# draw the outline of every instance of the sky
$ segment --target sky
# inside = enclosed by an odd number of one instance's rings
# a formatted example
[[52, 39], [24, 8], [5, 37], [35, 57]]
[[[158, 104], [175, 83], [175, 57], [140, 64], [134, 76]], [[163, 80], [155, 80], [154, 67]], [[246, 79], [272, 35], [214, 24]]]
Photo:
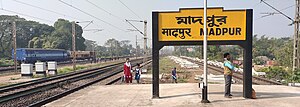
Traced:
[[[92, 21], [94, 22], [83, 30], [100, 29], [104, 30], [99, 32], [89, 31], [84, 31], [83, 36], [85, 39], [96, 41], [98, 45], [103, 45], [105, 41], [111, 38], [114, 38], [118, 40], [130, 40], [134, 47], [137, 35], [139, 45], [143, 46], [143, 41], [142, 36], [139, 32], [129, 31], [126, 29], [133, 29], [133, 27], [126, 23], [125, 19], [132, 20], [147, 20], [148, 24], [147, 27], [148, 45], [151, 45], [152, 37], [152, 11], [177, 11], [181, 8], [202, 8], [204, 0], [62, 0], [62, 1], [75, 7], [87, 13], [86, 14], [71, 7], [57, 0], [0, 0], [0, 15], [17, 15], [24, 18], [53, 26], [54, 23], [57, 19], [62, 18], [72, 21], [83, 22], [78, 24], [83, 27], [89, 24], [84, 21]], [[275, 11], [259, 0], [208, 0], [208, 7], [223, 7], [227, 10], [234, 9], [253, 9], [254, 13], [253, 20], [253, 34], [256, 34], [260, 36], [265, 35], [268, 37], [292, 37], [294, 31], [294, 27], [288, 25], [292, 22], [282, 15], [277, 14], [261, 18], [265, 15], [261, 13], [271, 12], [275, 12]], [[295, 0], [264, 0], [268, 3], [280, 10], [285, 14], [292, 18], [295, 16]], [[136, 22], [132, 22], [139, 30], [144, 31], [144, 23]], [[52, 11], [52, 12], [47, 11], [33, 7], [31, 6], [37, 6]], [[16, 2], [17, 1], [24, 2], [30, 5], [30, 6]], [[14, 11], [18, 13], [9, 12], [4, 10]], [[91, 2], [97, 5], [97, 7], [89, 3]], [[88, 14], [93, 16], [86, 15]]]

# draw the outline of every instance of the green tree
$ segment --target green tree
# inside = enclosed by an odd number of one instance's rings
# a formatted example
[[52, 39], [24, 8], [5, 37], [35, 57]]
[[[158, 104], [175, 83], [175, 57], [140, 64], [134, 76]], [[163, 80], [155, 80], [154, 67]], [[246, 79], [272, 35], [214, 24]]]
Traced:
[[266, 76], [268, 79], [283, 80], [288, 78], [288, 72], [282, 67], [277, 66], [273, 66], [273, 67], [264, 68], [258, 71], [262, 72], [266, 72]]
[[[14, 16], [0, 15], [0, 53], [2, 53], [0, 56], [0, 58], [7, 58], [11, 56], [12, 44], [12, 37], [11, 33], [12, 29], [12, 22], [16, 22], [17, 42], [17, 48], [23, 48], [28, 47], [28, 43], [30, 43], [29, 41], [33, 39], [35, 37], [39, 37], [44, 34], [49, 34], [55, 29], [51, 26], [50, 26], [33, 21], [28, 21], [23, 18], [17, 17], [19, 16]], [[40, 44], [42, 42], [36, 42], [36, 44]], [[33, 45], [35, 43], [32, 43], [32, 47]]]
[[118, 41], [115, 39], [110, 39], [105, 42], [105, 47], [107, 47], [111, 57], [116, 56], [120, 56], [120, 54], [121, 50], [120, 52], [121, 47], [119, 41]]
[[300, 81], [300, 69], [296, 69], [295, 71], [291, 71], [291, 73], [289, 77], [289, 81], [293, 83], [299, 83]]
[[[72, 48], [72, 23], [67, 20], [63, 19], [58, 19], [54, 24], [54, 28], [55, 28], [54, 32], [51, 34], [52, 36], [57, 38], [58, 39], [52, 42], [56, 42], [51, 44], [55, 45], [55, 48], [65, 49], [67, 50], [71, 50]], [[75, 31], [76, 39], [76, 50], [84, 50], [86, 49], [86, 45], [84, 44], [85, 40], [86, 39], [82, 37], [82, 33], [83, 33], [82, 27], [77, 24], [75, 24], [76, 33]]]
[[125, 56], [123, 55], [130, 55], [133, 51], [134, 53], [134, 50], [132, 46], [133, 45], [131, 45], [129, 40], [122, 40], [124, 41], [120, 41], [121, 51], [121, 55]]
[[279, 65], [289, 67], [291, 68], [292, 67], [292, 63], [293, 47], [293, 42], [291, 40], [287, 40], [287, 42], [275, 50], [274, 51], [275, 58]]
[[89, 40], [85, 40], [84, 44], [86, 45], [86, 49], [84, 50], [89, 51], [94, 51], [97, 46], [96, 41]]

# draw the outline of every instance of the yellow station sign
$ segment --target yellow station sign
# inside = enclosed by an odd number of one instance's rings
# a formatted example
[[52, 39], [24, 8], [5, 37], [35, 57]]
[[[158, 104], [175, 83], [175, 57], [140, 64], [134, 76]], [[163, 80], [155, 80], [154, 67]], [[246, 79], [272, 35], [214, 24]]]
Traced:
[[[204, 19], [203, 15], [204, 9], [180, 9], [180, 12], [160, 12], [159, 15], [159, 41], [202, 41], [204, 37], [204, 33], [203, 24]], [[208, 40], [220, 41], [233, 40], [246, 40], [246, 10], [223, 10], [223, 8], [209, 8], [207, 11], [207, 30]]]

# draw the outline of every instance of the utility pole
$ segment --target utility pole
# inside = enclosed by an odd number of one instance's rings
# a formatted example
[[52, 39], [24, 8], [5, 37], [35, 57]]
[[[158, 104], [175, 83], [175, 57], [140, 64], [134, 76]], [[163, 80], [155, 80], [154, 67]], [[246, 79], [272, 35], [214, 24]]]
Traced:
[[293, 59], [293, 71], [297, 68], [299, 68], [300, 66], [299, 49], [298, 44], [299, 46], [299, 17], [300, 7], [299, 0], [296, 0], [295, 16], [294, 23], [294, 29], [295, 27], [294, 36], [294, 44]]
[[[138, 20], [129, 20], [125, 19], [126, 21], [127, 22], [139, 32], [145, 37], [143, 37], [144, 41], [144, 47], [143, 52], [144, 50], [143, 54], [144, 54], [143, 62], [146, 62], [147, 50], [147, 21], [146, 20], [142, 21]], [[144, 22], [144, 33], [142, 32], [135, 26], [131, 23], [130, 22], [130, 21], [137, 22]]]
[[75, 32], [75, 22], [72, 22], [72, 45], [73, 49], [72, 47], [73, 57], [73, 62], [72, 60], [73, 64], [73, 71], [76, 71], [76, 39], [75, 35], [76, 37]]
[[144, 56], [143, 60], [144, 64], [146, 62], [147, 52], [148, 54], [147, 49], [147, 22], [145, 19], [144, 24]]
[[[266, 5], [270, 7], [276, 11], [280, 14], [284, 16], [293, 22], [290, 25], [294, 24], [294, 39], [293, 60], [293, 68], [292, 66], [293, 71], [298, 68], [300, 68], [300, 51], [298, 51], [299, 49], [298, 45], [300, 44], [299, 37], [299, 17], [300, 7], [299, 0], [295, 0], [296, 5], [295, 12], [295, 18], [294, 20], [290, 17], [274, 7], [263, 0], [260, 1], [266, 4]], [[268, 15], [272, 15], [274, 14], [270, 14]]]
[[13, 30], [12, 34], [13, 32], [13, 39], [14, 47], [13, 45], [14, 49], [14, 69], [16, 73], [17, 71], [17, 65], [16, 52], [17, 45], [16, 34], [16, 23], [15, 20], [12, 24]]

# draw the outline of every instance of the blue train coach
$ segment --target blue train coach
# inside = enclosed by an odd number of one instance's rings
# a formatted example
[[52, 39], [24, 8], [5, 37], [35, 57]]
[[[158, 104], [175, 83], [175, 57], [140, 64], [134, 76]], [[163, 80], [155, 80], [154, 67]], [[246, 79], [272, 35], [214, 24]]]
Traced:
[[[30, 63], [34, 63], [38, 61], [44, 61], [42, 62], [49, 61], [55, 61], [59, 62], [62, 61], [66, 61], [70, 59], [70, 53], [68, 51], [61, 49], [42, 49], [24, 48], [17, 48], [16, 51], [17, 61], [20, 62]], [[12, 51], [12, 59], [14, 56], [14, 51]]]

